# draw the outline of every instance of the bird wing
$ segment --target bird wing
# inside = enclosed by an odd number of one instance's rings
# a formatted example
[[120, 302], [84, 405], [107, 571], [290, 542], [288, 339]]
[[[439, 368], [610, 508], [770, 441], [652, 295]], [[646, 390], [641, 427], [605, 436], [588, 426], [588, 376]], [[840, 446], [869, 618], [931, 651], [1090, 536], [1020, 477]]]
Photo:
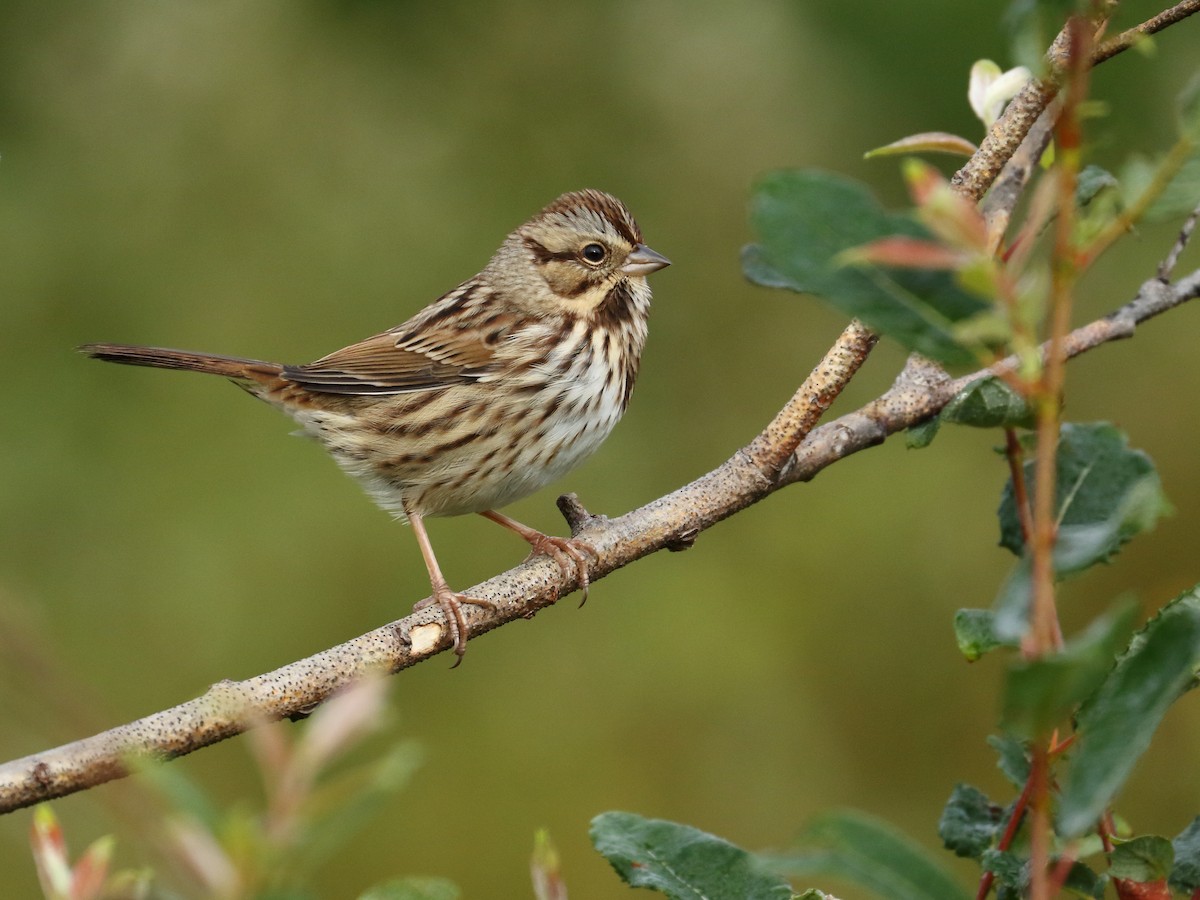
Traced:
[[284, 367], [282, 374], [285, 379], [313, 391], [353, 395], [384, 395], [434, 390], [477, 380], [495, 369], [495, 340], [487, 341], [478, 328], [459, 326], [472, 324], [469, 307], [484, 299], [464, 285], [442, 298], [402, 325], [334, 352], [310, 364]]

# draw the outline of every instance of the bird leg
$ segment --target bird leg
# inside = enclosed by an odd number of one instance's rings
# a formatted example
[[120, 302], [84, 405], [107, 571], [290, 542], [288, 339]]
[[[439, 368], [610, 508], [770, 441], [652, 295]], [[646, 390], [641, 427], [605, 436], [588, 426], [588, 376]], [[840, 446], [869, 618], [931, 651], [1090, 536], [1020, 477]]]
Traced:
[[598, 560], [600, 555], [590, 544], [575, 538], [563, 538], [544, 534], [494, 510], [486, 510], [478, 514], [512, 531], [524, 539], [532, 548], [529, 559], [538, 554], [549, 556], [558, 564], [564, 576], [570, 577], [573, 568], [578, 577], [582, 594], [581, 606], [586, 602], [589, 588], [589, 559]]
[[453, 648], [457, 658], [452, 668], [459, 666], [466, 649], [467, 630], [462, 608], [465, 603], [495, 610], [496, 603], [453, 591], [448, 585], [441, 572], [424, 525], [422, 516], [406, 508], [407, 515], [416, 537], [429, 573], [432, 589], [432, 595], [414, 605], [414, 612], [423, 609], [436, 603], [440, 609], [447, 626], [453, 638]]

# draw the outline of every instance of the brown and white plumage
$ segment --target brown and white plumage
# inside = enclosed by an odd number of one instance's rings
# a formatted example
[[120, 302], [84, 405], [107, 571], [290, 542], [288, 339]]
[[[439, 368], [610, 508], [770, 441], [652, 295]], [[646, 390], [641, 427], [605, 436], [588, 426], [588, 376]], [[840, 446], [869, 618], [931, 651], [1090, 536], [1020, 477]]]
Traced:
[[538, 550], [576, 562], [586, 588], [586, 546], [542, 535], [491, 511], [533, 492], [578, 465], [602, 443], [628, 406], [645, 341], [651, 291], [644, 276], [670, 263], [643, 244], [640, 229], [624, 205], [609, 194], [588, 190], [563, 195], [507, 237], [486, 268], [399, 326], [300, 366], [182, 351], [114, 344], [89, 344], [80, 349], [93, 357], [118, 362], [223, 375], [294, 418], [384, 509], [413, 524], [429, 569], [436, 602], [442, 607], [460, 656], [466, 644], [461, 602], [478, 602], [451, 592], [438, 569], [422, 521], [424, 517], [478, 512], [517, 531]]

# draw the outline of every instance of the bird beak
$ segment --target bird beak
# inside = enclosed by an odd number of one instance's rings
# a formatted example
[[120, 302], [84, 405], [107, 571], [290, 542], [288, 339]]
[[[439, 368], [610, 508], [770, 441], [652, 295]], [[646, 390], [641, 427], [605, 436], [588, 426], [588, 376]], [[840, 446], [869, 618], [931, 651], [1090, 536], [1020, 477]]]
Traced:
[[644, 276], [670, 265], [670, 260], [643, 244], [637, 244], [633, 250], [626, 258], [626, 263], [619, 269], [623, 274], [633, 276]]

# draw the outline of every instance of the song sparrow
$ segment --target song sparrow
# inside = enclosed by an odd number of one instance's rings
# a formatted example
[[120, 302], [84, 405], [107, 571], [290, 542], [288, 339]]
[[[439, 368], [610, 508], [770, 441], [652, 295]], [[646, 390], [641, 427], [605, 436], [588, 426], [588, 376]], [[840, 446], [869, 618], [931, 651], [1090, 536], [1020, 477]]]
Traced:
[[595, 552], [581, 541], [544, 535], [493, 510], [537, 490], [579, 464], [599, 446], [622, 415], [630, 399], [645, 339], [651, 292], [645, 277], [670, 262], [642, 243], [640, 228], [617, 198], [593, 189], [564, 194], [507, 237], [485, 268], [399, 326], [302, 366], [176, 350], [106, 343], [85, 344], [80, 350], [93, 357], [114, 362], [221, 375], [293, 417], [381, 507], [412, 525], [429, 572], [433, 595], [416, 606], [439, 604], [460, 663], [467, 635], [461, 604], [493, 605], [451, 590], [439, 569], [423, 520], [429, 516], [477, 513], [518, 533], [536, 552], [551, 555], [566, 572], [574, 565], [586, 597], [588, 555]]

